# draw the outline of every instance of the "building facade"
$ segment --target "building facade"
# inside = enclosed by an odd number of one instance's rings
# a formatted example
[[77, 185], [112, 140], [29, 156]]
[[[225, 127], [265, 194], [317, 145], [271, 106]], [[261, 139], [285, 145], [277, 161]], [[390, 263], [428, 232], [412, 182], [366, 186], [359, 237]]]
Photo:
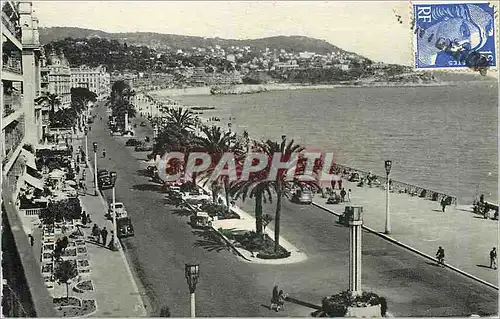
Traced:
[[25, 1], [2, 1], [2, 44], [0, 51], [2, 56], [0, 93], [1, 97], [0, 120], [1, 131], [0, 144], [0, 176], [2, 213], [1, 224], [2, 245], [1, 260], [2, 264], [0, 276], [2, 280], [2, 315], [6, 317], [37, 317], [54, 316], [49, 294], [43, 282], [38, 265], [14, 203], [21, 184], [26, 183], [23, 178], [27, 171], [27, 161], [34, 156], [29, 150], [33, 151], [41, 140], [41, 126], [42, 122], [41, 107], [36, 102], [42, 93], [41, 72], [44, 57], [39, 40], [38, 27], [38, 20], [33, 16], [32, 3]]
[[77, 68], [71, 68], [71, 87], [84, 87], [93, 92], [100, 98], [110, 94], [110, 76], [105, 67], [104, 66], [100, 66], [96, 68], [91, 68], [86, 66], [82, 66]]
[[68, 62], [63, 53], [53, 52], [48, 53], [47, 61], [47, 65], [41, 69], [41, 75], [47, 85], [45, 91], [46, 93], [55, 94], [59, 97], [60, 103], [60, 107], [63, 108], [69, 107], [71, 103], [71, 70]]

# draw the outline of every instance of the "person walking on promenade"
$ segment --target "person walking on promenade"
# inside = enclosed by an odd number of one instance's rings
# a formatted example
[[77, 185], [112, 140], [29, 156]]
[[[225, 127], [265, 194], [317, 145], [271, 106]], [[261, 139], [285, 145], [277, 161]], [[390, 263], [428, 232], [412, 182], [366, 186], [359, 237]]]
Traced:
[[339, 189], [343, 189], [342, 186], [343, 180], [342, 182], [342, 177], [340, 177], [338, 181]]
[[448, 197], [444, 196], [442, 197], [444, 198], [442, 198], [440, 203], [442, 208], [442, 212], [445, 212], [445, 210], [447, 203], [446, 198]]
[[331, 181], [331, 186], [332, 190], [334, 190], [336, 185], [336, 181], [337, 180], [333, 179]]
[[436, 257], [440, 266], [444, 267], [444, 262], [445, 254], [444, 250], [440, 245], [437, 251], [436, 256]]
[[271, 303], [270, 308], [272, 310], [278, 311], [278, 298], [279, 294], [278, 290], [278, 286], [274, 286], [274, 287], [272, 291]]
[[98, 224], [94, 224], [92, 228], [91, 234], [98, 243], [99, 243], [100, 230], [98, 226], [96, 225]]
[[106, 244], [108, 232], [105, 226], [101, 231], [101, 234], [104, 247]]
[[77, 175], [79, 175], [80, 171], [80, 169], [79, 165], [76, 165], [75, 170]]
[[483, 204], [484, 204], [484, 194], [481, 194], [479, 200], [480, 203]]
[[350, 188], [347, 193], [347, 201], [350, 202], [351, 202], [352, 191]]
[[102, 158], [105, 158], [106, 156], [106, 151], [107, 150], [103, 149], [102, 154]]
[[284, 308], [285, 301], [287, 297], [283, 290], [280, 290], [278, 294], [278, 305], [277, 310], [284, 310], [285, 306]]
[[88, 221], [87, 218], [87, 215], [85, 211], [83, 211], [82, 214], [81, 218], [82, 222], [82, 223], [85, 227]]
[[344, 188], [343, 187], [340, 193], [342, 203], [343, 202], [345, 202], [345, 200], [346, 192]]
[[490, 268], [495, 269], [497, 269], [497, 252], [495, 247], [494, 246], [490, 252]]
[[34, 237], [30, 234], [28, 235], [30, 240], [30, 245], [33, 246], [34, 244]]

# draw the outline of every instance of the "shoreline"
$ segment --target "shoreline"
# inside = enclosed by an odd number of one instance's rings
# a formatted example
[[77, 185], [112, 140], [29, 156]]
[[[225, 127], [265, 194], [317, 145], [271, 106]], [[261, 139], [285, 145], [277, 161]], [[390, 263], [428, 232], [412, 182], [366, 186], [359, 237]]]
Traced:
[[[453, 86], [459, 85], [459, 82], [451, 81], [442, 81], [444, 82], [423, 83], [381, 82], [369, 82], [357, 84], [282, 84], [240, 84], [234, 85], [234, 88], [240, 92], [229, 94], [215, 94], [218, 95], [256, 94], [277, 91], [300, 90], [325, 90], [339, 88], [383, 88], [412, 87], [430, 87]], [[153, 96], [154, 95], [158, 95], [163, 97], [193, 95], [213, 95], [210, 91], [211, 86], [206, 86], [204, 87], [199, 87], [177, 88], [145, 91], [144, 94]], [[254, 92], [256, 90], [260, 90], [262, 91]]]
[[[158, 97], [153, 95], [151, 96], [155, 101], [160, 102], [160, 105], [153, 105], [151, 106], [157, 110], [153, 113], [159, 114], [163, 117], [166, 112], [161, 110], [162, 107], [177, 107], [184, 108], [190, 110], [190, 106], [182, 104], [182, 102], [176, 100], [170, 96], [162, 96]], [[439, 196], [443, 195], [451, 197], [453, 200], [453, 204], [455, 205], [459, 204], [460, 200], [458, 196], [447, 194], [434, 190], [430, 188], [412, 184], [409, 184], [403, 181], [393, 180], [393, 181], [396, 186], [393, 187], [400, 189], [404, 188], [417, 190], [419, 194], [423, 191], [430, 194], [434, 193], [439, 195]], [[198, 119], [201, 124], [208, 125], [214, 125], [219, 127], [225, 131], [225, 127], [221, 125], [221, 121], [211, 121], [209, 117], [205, 116], [202, 114], [196, 114], [195, 112], [194, 117]], [[344, 164], [339, 163], [335, 163], [336, 166], [348, 169], [365, 175], [367, 174], [367, 170], [355, 168]], [[385, 177], [376, 175], [379, 181], [385, 181]], [[168, 105], [161, 106], [162, 103], [165, 103], [165, 99], [169, 102]], [[199, 132], [197, 128], [194, 130]], [[232, 132], [240, 134], [234, 131]], [[250, 140], [253, 140], [250, 136]], [[428, 195], [425, 197], [428, 198]]]

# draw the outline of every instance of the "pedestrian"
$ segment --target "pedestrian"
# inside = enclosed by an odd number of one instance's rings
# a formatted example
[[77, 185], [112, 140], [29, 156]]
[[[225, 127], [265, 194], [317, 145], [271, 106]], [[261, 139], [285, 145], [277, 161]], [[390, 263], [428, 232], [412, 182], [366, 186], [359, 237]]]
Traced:
[[99, 243], [99, 238], [100, 230], [99, 228], [95, 223], [92, 229], [92, 232], [91, 233], [95, 240]]
[[90, 215], [90, 213], [87, 213], [87, 219], [88, 223], [91, 223], [92, 221]]
[[479, 202], [482, 204], [484, 204], [484, 194], [481, 194], [480, 197]]
[[80, 163], [80, 156], [78, 153], [76, 157], [76, 162], [79, 163]]
[[490, 252], [490, 268], [495, 269], [497, 269], [497, 252], [495, 247], [494, 246]]
[[80, 172], [80, 168], [78, 164], [75, 168], [76, 173], [78, 176]]
[[107, 247], [108, 247], [108, 248], [113, 250], [115, 248], [114, 245], [115, 244], [114, 241], [114, 233], [112, 229], [110, 232], [110, 241]]
[[30, 233], [28, 236], [30, 240], [30, 245], [33, 246], [34, 244], [34, 238]]
[[445, 254], [444, 250], [440, 245], [437, 251], [436, 256], [439, 265], [444, 267], [444, 262]]
[[108, 232], [105, 226], [101, 231], [101, 234], [104, 247], [106, 244]]
[[345, 202], [345, 197], [347, 193], [346, 192], [344, 188], [343, 187], [340, 193], [341, 198], [342, 202]]
[[447, 203], [447, 196], [443, 196], [442, 200], [441, 201], [442, 212], [445, 212], [445, 210]]
[[347, 193], [347, 201], [350, 202], [351, 202], [352, 191], [350, 188]]
[[283, 290], [280, 290], [278, 294], [278, 311], [280, 310], [284, 310], [285, 306], [284, 308], [285, 301], [287, 297]]
[[272, 291], [272, 296], [271, 301], [270, 310], [275, 310], [277, 313], [278, 309], [278, 297], [279, 293], [278, 290], [278, 286], [274, 286], [273, 290]]
[[82, 214], [82, 219], [81, 217], [82, 223], [84, 226], [86, 225], [88, 221], [87, 218], [87, 214], [85, 212], [85, 210]]
[[336, 180], [332, 179], [331, 183], [331, 187], [333, 191], [334, 190], [336, 185]]
[[342, 186], [343, 180], [342, 182], [342, 177], [340, 177], [340, 179], [338, 181], [339, 189], [343, 189]]
[[107, 150], [103, 149], [102, 154], [102, 158], [105, 158], [106, 156], [106, 151]]

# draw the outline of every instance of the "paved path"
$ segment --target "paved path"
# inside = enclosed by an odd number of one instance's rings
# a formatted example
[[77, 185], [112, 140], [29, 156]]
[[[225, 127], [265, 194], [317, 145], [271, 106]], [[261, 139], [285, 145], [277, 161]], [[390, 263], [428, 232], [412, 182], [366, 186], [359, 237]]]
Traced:
[[[447, 206], [445, 213], [441, 211], [440, 203], [406, 194], [390, 193], [391, 237], [431, 256], [435, 256], [438, 246], [443, 246], [446, 256], [446, 262], [464, 271], [482, 279], [498, 287], [498, 271], [489, 268], [489, 253], [492, 247], [498, 247], [498, 237], [499, 225], [497, 220], [485, 219], [481, 216], [473, 214], [468, 206]], [[352, 189], [352, 196], [351, 203], [363, 205], [364, 213], [364, 224], [374, 230], [380, 232], [385, 232], [385, 190], [374, 187], [356, 187], [355, 183], [344, 182], [345, 188]], [[344, 212], [344, 205], [326, 205], [326, 199], [316, 196], [314, 202], [340, 213]]]
[[[137, 317], [146, 316], [146, 312], [139, 292], [134, 282], [123, 253], [112, 251], [102, 246], [88, 240], [91, 231], [91, 227], [83, 229], [87, 239], [87, 249], [92, 270], [91, 279], [94, 281], [95, 291], [91, 293], [78, 294], [74, 293], [71, 294], [97, 300], [97, 312], [92, 315], [92, 317]], [[112, 223], [104, 217], [107, 207], [101, 196], [94, 196], [93, 177], [93, 169], [90, 167], [86, 169], [87, 194], [80, 197], [83, 208], [86, 212], [90, 213], [92, 221], [91, 226], [95, 223], [101, 228], [106, 227], [109, 233], [107, 241], [110, 241], [110, 233], [113, 228]], [[84, 139], [79, 139], [74, 145], [75, 150], [82, 144], [84, 149]], [[84, 169], [84, 164], [80, 169]]]
[[[96, 123], [91, 132], [89, 143], [95, 140], [106, 148], [112, 160], [101, 161], [102, 167], [118, 171], [117, 199], [126, 205], [135, 227], [136, 236], [123, 240], [127, 253], [149, 297], [156, 306], [168, 305], [174, 317], [189, 316], [189, 296], [184, 274], [184, 262], [200, 262], [201, 275], [196, 292], [197, 312], [198, 316], [306, 316], [313, 310], [296, 304], [287, 304], [286, 312], [274, 313], [265, 308], [269, 303], [270, 293], [273, 285], [278, 284], [294, 298], [318, 305], [323, 297], [348, 288], [348, 228], [335, 226], [333, 216], [315, 207], [296, 205], [284, 200], [281, 235], [309, 257], [305, 262], [282, 265], [269, 265], [242, 262], [223, 244], [206, 233], [194, 230], [188, 225], [189, 217], [173, 207], [165, 204], [165, 196], [157, 185], [153, 184], [138, 171], [144, 168], [145, 153], [137, 153], [123, 146], [127, 138], [112, 137], [102, 127], [105, 123]], [[363, 233], [363, 287], [388, 297], [389, 311], [396, 316], [465, 316], [473, 313], [492, 314], [497, 312], [497, 292], [449, 270], [436, 267], [421, 257], [386, 242], [375, 235]], [[146, 134], [152, 136], [151, 128], [137, 127], [137, 134], [142, 137]], [[248, 212], [253, 212], [253, 201], [249, 201], [241, 207]], [[274, 214], [274, 206], [265, 205], [266, 213]]]

